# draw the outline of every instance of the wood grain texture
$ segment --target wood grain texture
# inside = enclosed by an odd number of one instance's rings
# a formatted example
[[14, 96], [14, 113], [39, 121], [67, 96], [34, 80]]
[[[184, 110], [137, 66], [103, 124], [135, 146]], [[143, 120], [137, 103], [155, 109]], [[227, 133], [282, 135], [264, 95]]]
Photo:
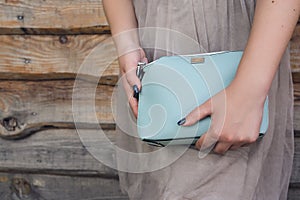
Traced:
[[93, 200], [128, 200], [128, 197], [122, 193], [120, 189], [118, 180], [114, 179], [97, 178], [89, 177], [80, 177], [58, 176], [48, 175], [24, 174], [0, 173], [0, 199], [3, 200]]
[[[102, 78], [107, 79], [112, 79], [116, 81], [118, 74], [118, 65], [116, 59], [114, 45], [109, 35], [89, 35], [67, 36], [24, 36], [16, 35], [14, 36], [0, 36], [0, 79], [29, 79], [36, 80], [45, 79], [74, 78], [79, 73], [79, 69], [81, 69], [81, 74], [89, 76], [100, 76], [99, 71], [103, 71]], [[85, 64], [85, 68], [80, 68], [84, 62]]]
[[86, 128], [95, 129], [99, 123], [106, 127], [114, 127], [114, 118], [112, 112], [112, 103], [113, 93], [115, 89], [115, 85], [103, 85], [82, 80], [77, 81], [78, 87], [74, 87], [74, 79], [68, 80], [29, 81], [0, 81], [0, 136], [8, 138], [21, 138], [41, 130], [52, 128], [75, 128], [74, 123], [74, 116], [76, 115], [77, 128]]
[[295, 134], [300, 137], [300, 106], [295, 106], [294, 109], [294, 126]]
[[296, 184], [296, 183], [300, 185], [300, 137], [295, 137], [295, 149], [294, 158], [293, 169], [291, 177], [290, 183], [295, 184]]
[[[19, 173], [31, 173], [60, 175], [84, 176], [110, 178], [117, 179], [117, 172], [113, 169], [107, 166], [98, 160], [91, 154], [86, 147], [86, 144], [96, 144], [98, 149], [101, 154], [102, 158], [109, 159], [114, 163], [115, 151], [113, 149], [104, 144], [105, 139], [103, 136], [103, 140], [97, 138], [98, 130], [85, 130], [84, 132], [80, 132], [83, 137], [91, 137], [95, 143], [86, 142], [87, 140], [82, 140], [86, 143], [82, 143], [76, 130], [59, 130], [42, 131], [24, 140], [6, 140], [0, 139], [0, 172]], [[116, 131], [105, 131], [105, 135], [113, 144], [115, 141]]]
[[101, 0], [90, 0], [86, 1], [82, 0], [37, 0], [33, 1], [29, 0], [0, 0], [0, 27], [13, 28], [18, 28], [22, 27], [29, 28], [61, 28], [61, 29], [89, 27], [100, 26], [98, 25], [106, 26], [107, 24]]
[[296, 130], [296, 134], [300, 136], [300, 72], [295, 72], [293, 73], [294, 91], [294, 100], [295, 104], [294, 109], [294, 129]]
[[300, 106], [300, 72], [294, 72], [293, 74], [294, 92], [294, 96], [295, 106]]
[[300, 187], [298, 186], [294, 187], [290, 187], [288, 193], [288, 199], [286, 200], [299, 200], [300, 194]]
[[[27, 173], [42, 173], [56, 175], [92, 176], [115, 178], [117, 177], [116, 171], [107, 167], [92, 156], [82, 143], [76, 130], [52, 130], [50, 131], [42, 131], [24, 140], [17, 140], [13, 141], [0, 139], [0, 171], [4, 172]], [[295, 153], [293, 171], [291, 179], [291, 183], [300, 183], [300, 137], [295, 137]], [[106, 157], [113, 159], [115, 153], [113, 149], [105, 148], [104, 146], [98, 145], [100, 151], [104, 153]], [[116, 131], [105, 131], [107, 138], [114, 143], [116, 139]], [[98, 134], [98, 132], [94, 130], [87, 130], [82, 134], [89, 134], [93, 137], [94, 134]]]
[[295, 72], [300, 72], [300, 24], [299, 22], [295, 29], [293, 36], [290, 43], [290, 49], [291, 63], [291, 67], [294, 73]]
[[[112, 103], [114, 98], [113, 93], [116, 89], [115, 85], [104, 84], [106, 85], [97, 84], [83, 80], [77, 80], [78, 87], [74, 87], [74, 79], [67, 79], [63, 80], [24, 81], [0, 81], [0, 136], [7, 138], [22, 138], [36, 132], [47, 129], [75, 129], [74, 119], [74, 115], [76, 115], [77, 128], [86, 129], [96, 129], [99, 123], [104, 128], [114, 128], [114, 120]], [[296, 105], [294, 119], [295, 130], [300, 131], [300, 106]], [[95, 95], [95, 100], [92, 96]]]
[[[117, 172], [111, 168], [107, 167], [97, 160], [89, 152], [83, 145], [76, 131], [74, 130], [54, 130], [50, 131], [43, 131], [30, 137], [25, 140], [7, 141], [9, 140], [0, 140], [0, 172], [11, 173], [42, 174], [61, 175], [81, 177], [97, 177], [117, 179]], [[293, 171], [291, 179], [291, 183], [292, 185], [300, 183], [300, 137], [295, 137], [295, 153]], [[113, 159], [115, 158], [115, 153], [113, 149], [104, 148], [104, 145], [98, 145], [99, 150], [108, 158]], [[105, 133], [108, 139], [114, 143], [116, 139], [116, 131], [106, 131]], [[92, 136], [98, 132], [90, 130], [85, 133]]]
[[0, 35], [78, 35], [82, 34], [86, 35], [101, 34], [110, 34], [110, 27], [108, 26], [95, 26], [95, 27], [75, 28], [64, 29], [58, 28], [24, 28], [26, 27], [18, 28], [4, 28], [0, 27]]

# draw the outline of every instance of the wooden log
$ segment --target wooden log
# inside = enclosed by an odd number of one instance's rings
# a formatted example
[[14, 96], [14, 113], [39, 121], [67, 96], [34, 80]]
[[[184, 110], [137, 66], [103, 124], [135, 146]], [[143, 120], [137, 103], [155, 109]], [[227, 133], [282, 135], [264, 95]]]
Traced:
[[27, 174], [22, 174], [0, 173], [0, 200], [29, 200], [56, 200], [60, 199], [69, 200], [98, 199], [128, 200], [128, 197], [122, 193], [120, 189], [118, 180], [114, 179], [97, 178], [89, 177], [80, 177], [58, 176], [49, 175]]
[[[77, 128], [85, 128], [93, 129], [98, 126], [98, 122], [105, 128], [114, 128], [114, 120], [112, 112], [112, 97], [115, 87], [110, 85], [100, 85], [82, 80], [77, 81], [79, 87], [74, 87], [74, 80], [68, 80], [29, 81], [0, 81], [0, 136], [7, 138], [22, 138], [35, 132], [46, 129], [61, 128], [75, 128], [73, 115], [76, 115]], [[92, 99], [92, 94], [95, 94], [95, 99]]]
[[[65, 130], [60, 129], [56, 130], [41, 131], [37, 134], [35, 134], [25, 140], [6, 140], [0, 139], [0, 172], [19, 173], [30, 173], [60, 175], [83, 176], [109, 178], [117, 179], [117, 174], [116, 170], [112, 169], [113, 165], [107, 166], [98, 160], [92, 155], [89, 152], [85, 145], [87, 144], [86, 139], [82, 142], [76, 130]], [[105, 137], [96, 140], [97, 147], [101, 153], [102, 158], [114, 162], [115, 150], [105, 145]], [[94, 136], [100, 133], [96, 130], [85, 130], [84, 132], [80, 132], [82, 137], [90, 136], [94, 138]], [[105, 135], [113, 144], [115, 141], [116, 131], [105, 131]]]
[[[83, 74], [87, 75], [89, 79], [97, 75], [95, 71], [99, 70], [103, 70], [102, 78], [106, 83], [110, 80], [116, 82], [118, 74], [118, 65], [116, 59], [114, 45], [109, 35], [81, 35], [77, 36], [0, 36], [0, 44], [1, 48], [0, 55], [0, 79], [22, 79], [31, 80], [54, 79], [75, 78], [83, 62], [89, 62], [91, 66], [87, 69], [81, 71], [81, 75]], [[86, 60], [88, 56], [91, 59]]]
[[43, 0], [37, 0], [33, 1], [27, 0], [1, 0], [0, 3], [1, 10], [0, 11], [0, 27], [11, 28], [23, 28], [21, 27], [30, 28], [62, 28], [62, 29], [100, 26], [107, 26], [107, 23], [103, 9], [102, 2], [101, 0], [91, 0], [87, 1], [81, 0], [51, 0], [47, 1]]

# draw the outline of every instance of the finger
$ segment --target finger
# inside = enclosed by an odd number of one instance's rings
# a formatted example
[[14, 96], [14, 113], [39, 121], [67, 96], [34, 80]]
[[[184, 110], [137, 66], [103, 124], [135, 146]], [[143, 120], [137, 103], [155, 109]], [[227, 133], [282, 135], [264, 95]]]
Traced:
[[134, 115], [136, 116], [134, 117], [137, 117], [138, 109], [138, 103], [137, 99], [133, 97], [133, 91], [126, 78], [124, 74], [122, 77], [120, 77], [123, 87], [127, 96], [127, 99], [130, 106], [132, 110]]
[[208, 153], [212, 151], [217, 143], [218, 142], [216, 138], [210, 137], [212, 136], [208, 133], [206, 133], [202, 135], [196, 143], [195, 146], [199, 151], [199, 158], [201, 158], [205, 157]]
[[148, 59], [145, 57], [143, 57], [141, 61], [141, 62], [146, 63], [148, 63]]
[[196, 148], [200, 150], [200, 151], [203, 150], [203, 151], [209, 148], [214, 147], [217, 142], [218, 142], [218, 138], [212, 137], [211, 134], [210, 135], [208, 131], [207, 133], [203, 134], [200, 138], [196, 143]]
[[210, 136], [207, 132], [206, 134], [202, 135], [195, 145], [196, 147], [199, 151], [198, 157], [201, 159], [205, 157], [207, 155], [213, 150], [217, 143], [217, 140], [211, 137]]
[[129, 104], [132, 110], [135, 117], [137, 118], [138, 112], [138, 103], [137, 99], [132, 96], [129, 98]]
[[250, 143], [241, 142], [237, 142], [239, 143], [234, 143], [230, 148], [231, 150], [235, 150], [241, 147], [248, 146], [249, 144]]
[[230, 150], [236, 150], [240, 148], [242, 146], [240, 145], [232, 145], [230, 148]]
[[214, 150], [215, 153], [220, 154], [224, 154], [231, 148], [232, 144], [233, 143], [225, 142], [218, 142], [215, 147]]
[[197, 141], [195, 144], [195, 147], [199, 150], [200, 150], [203, 143], [205, 139], [207, 134], [203, 134]]
[[179, 122], [178, 120], [178, 125], [186, 126], [190, 126], [194, 124], [200, 120], [206, 117], [211, 114], [211, 100], [208, 100], [203, 104], [199, 106], [196, 108], [183, 119], [182, 118]]
[[141, 83], [139, 79], [136, 74], [136, 67], [131, 69], [125, 73], [126, 77], [126, 79], [128, 83], [131, 87], [132, 89], [134, 85], [136, 85], [140, 91], [141, 87]]
[[145, 51], [141, 48], [140, 47], [140, 52], [141, 62], [148, 63], [148, 59], [146, 57]]

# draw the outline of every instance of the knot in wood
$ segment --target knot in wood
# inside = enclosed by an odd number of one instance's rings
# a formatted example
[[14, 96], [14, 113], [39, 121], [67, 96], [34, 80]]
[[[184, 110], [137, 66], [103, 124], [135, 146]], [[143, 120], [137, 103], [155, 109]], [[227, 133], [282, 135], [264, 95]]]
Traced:
[[63, 35], [59, 37], [59, 42], [62, 44], [66, 44], [68, 41], [68, 37], [64, 35]]
[[30, 195], [31, 191], [32, 191], [30, 183], [26, 180], [22, 178], [15, 178], [12, 180], [11, 187], [12, 192], [14, 192], [19, 198], [23, 198], [29, 195]]
[[9, 131], [15, 131], [18, 126], [18, 120], [16, 118], [12, 117], [6, 117], [8, 118], [4, 118], [2, 121], [2, 124], [5, 129]]
[[23, 15], [19, 15], [18, 14], [17, 19], [21, 21], [22, 20], [24, 20], [24, 16]]
[[31, 59], [25, 58], [24, 59], [24, 63], [27, 64], [31, 63]]

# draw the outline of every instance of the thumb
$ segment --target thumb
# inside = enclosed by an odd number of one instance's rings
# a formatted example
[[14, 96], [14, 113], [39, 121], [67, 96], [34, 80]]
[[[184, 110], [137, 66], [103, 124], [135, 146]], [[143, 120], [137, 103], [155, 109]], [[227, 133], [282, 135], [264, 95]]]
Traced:
[[190, 126], [194, 124], [200, 120], [208, 116], [212, 113], [211, 105], [211, 101], [210, 99], [201, 105], [197, 107], [184, 118], [177, 122], [179, 123], [176, 124], [183, 126]]

